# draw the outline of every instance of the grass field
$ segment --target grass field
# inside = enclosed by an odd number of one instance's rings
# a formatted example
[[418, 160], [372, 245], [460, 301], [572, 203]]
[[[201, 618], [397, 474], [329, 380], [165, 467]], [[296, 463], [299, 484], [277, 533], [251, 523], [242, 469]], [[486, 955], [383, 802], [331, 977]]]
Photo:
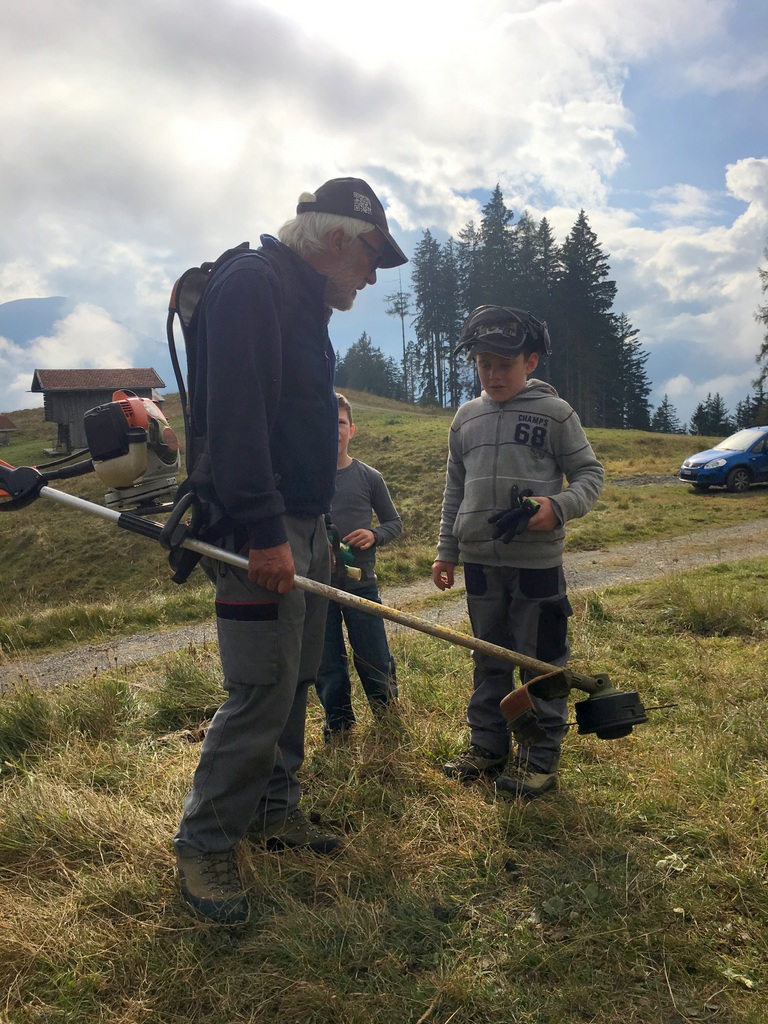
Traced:
[[[240, 851], [254, 909], [250, 924], [232, 933], [193, 922], [182, 909], [173, 882], [171, 840], [199, 753], [200, 727], [222, 699], [216, 650], [200, 647], [41, 693], [25, 689], [0, 701], [0, 1020], [4, 1024], [639, 1024], [715, 1021], [725, 1024], [763, 1024], [768, 1018], [768, 707], [768, 559], [756, 559], [573, 597], [572, 666], [586, 673], [609, 672], [615, 687], [638, 691], [650, 717], [628, 737], [611, 743], [569, 731], [558, 792], [533, 803], [498, 801], [487, 782], [463, 786], [444, 777], [440, 765], [466, 742], [464, 717], [471, 681], [469, 652], [420, 634], [400, 632], [393, 639], [402, 702], [400, 723], [377, 727], [356, 692], [359, 727], [345, 746], [326, 747], [318, 703], [309, 712], [304, 805], [347, 836], [344, 851], [331, 858], [268, 852], [246, 841]], [[134, 604], [151, 623], [204, 614], [211, 594], [199, 584], [169, 612], [159, 553], [146, 542], [104, 532], [41, 501], [23, 514], [2, 517], [4, 633], [22, 639], [39, 627], [39, 647], [63, 647], [82, 636], [129, 629]], [[448, 419], [360, 408], [359, 454], [383, 468], [413, 535], [413, 556], [430, 560]], [[764, 516], [765, 495], [695, 495], [686, 487], [609, 486], [573, 544], [602, 545]], [[611, 478], [675, 472], [692, 439], [590, 434]], [[408, 579], [406, 556], [392, 548], [391, 579]], [[55, 615], [60, 636], [38, 622]], [[17, 602], [27, 602], [23, 630]]]
[[191, 922], [182, 909], [173, 884], [170, 841], [198, 754], [194, 731], [220, 701], [216, 651], [196, 648], [128, 671], [103, 675], [44, 695], [26, 692], [0, 703], [0, 1017], [9, 1024], [250, 1024], [278, 1020], [300, 1024], [427, 1024], [659, 1024], [706, 1020], [764, 1024], [768, 975], [768, 854], [765, 809], [768, 804], [768, 716], [765, 699], [768, 560], [699, 571], [671, 581], [587, 595], [576, 602], [573, 626], [574, 665], [586, 672], [609, 671], [616, 686], [640, 691], [651, 720], [625, 739], [608, 743], [572, 732], [566, 742], [560, 792], [530, 804], [499, 802], [485, 782], [464, 787], [443, 777], [439, 765], [464, 742], [463, 717], [470, 684], [468, 652], [419, 635], [399, 634], [394, 641], [402, 699], [402, 729], [375, 728], [356, 693], [360, 724], [349, 745], [329, 749], [322, 743], [319, 707], [311, 706], [305, 779], [305, 805], [347, 836], [339, 856], [275, 855], [243, 843], [242, 866], [251, 883], [252, 921], [234, 935]]
[[[0, 658], [70, 648], [155, 627], [161, 629], [210, 617], [210, 585], [198, 570], [182, 588], [172, 584], [163, 551], [156, 544], [43, 498], [27, 508], [0, 517]], [[717, 492], [698, 493], [684, 483], [665, 486], [617, 486], [612, 482], [642, 475], [675, 474], [684, 457], [714, 439], [626, 431], [589, 430], [592, 445], [606, 467], [607, 484], [595, 509], [585, 518], [568, 525], [568, 548], [588, 550], [628, 541], [683, 535], [707, 525], [726, 526], [759, 518], [764, 514], [764, 488], [740, 496]], [[428, 578], [434, 555], [445, 468], [450, 414], [417, 412], [396, 402], [350, 393], [358, 430], [350, 451], [382, 470], [405, 524], [401, 541], [381, 551], [377, 571], [384, 587]], [[14, 465], [38, 464], [55, 434], [55, 425], [44, 423], [42, 409], [12, 413], [20, 433], [0, 456]], [[57, 485], [62, 489], [99, 503], [104, 490], [93, 475]], [[165, 407], [169, 420], [180, 429], [182, 421], [177, 396], [170, 395]]]

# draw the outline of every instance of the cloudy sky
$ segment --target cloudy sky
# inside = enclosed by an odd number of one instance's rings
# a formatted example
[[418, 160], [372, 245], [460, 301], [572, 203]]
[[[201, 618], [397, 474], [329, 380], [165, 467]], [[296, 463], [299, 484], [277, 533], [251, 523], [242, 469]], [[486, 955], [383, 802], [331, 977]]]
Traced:
[[[1, 132], [0, 302], [63, 295], [56, 324], [34, 327], [35, 337], [0, 337], [0, 412], [37, 404], [29, 389], [34, 368], [150, 365], [176, 390], [163, 336], [169, 288], [182, 270], [264, 231], [273, 232], [293, 213], [298, 193], [337, 175], [363, 176], [373, 184], [387, 207], [390, 227], [409, 253], [428, 227], [442, 241], [477, 216], [497, 181], [511, 209], [548, 217], [560, 242], [583, 207], [611, 265], [618, 288], [615, 311], [628, 314], [647, 352], [655, 406], [666, 392], [684, 423], [708, 392], [720, 392], [731, 409], [751, 391], [762, 334], [753, 314], [763, 298], [757, 273], [768, 238], [768, 4], [763, 0], [393, 0], [384, 5], [309, 0], [30, 0], [6, 7], [0, 39]], [[390, 270], [361, 295], [353, 312], [333, 316], [331, 334], [342, 354], [366, 330], [383, 352], [398, 356], [401, 325], [384, 313], [384, 296], [399, 289], [398, 270]]]

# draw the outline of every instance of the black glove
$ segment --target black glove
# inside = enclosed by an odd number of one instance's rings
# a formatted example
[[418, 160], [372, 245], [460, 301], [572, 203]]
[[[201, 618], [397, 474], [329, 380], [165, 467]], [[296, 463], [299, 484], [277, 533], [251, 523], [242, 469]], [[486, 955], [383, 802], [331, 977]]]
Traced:
[[527, 489], [520, 492], [517, 485], [512, 485], [510, 495], [510, 508], [495, 514], [488, 519], [489, 524], [495, 525], [495, 530], [491, 539], [500, 540], [504, 543], [508, 543], [516, 536], [524, 532], [530, 519], [538, 510], [541, 505], [532, 499], [533, 490]]

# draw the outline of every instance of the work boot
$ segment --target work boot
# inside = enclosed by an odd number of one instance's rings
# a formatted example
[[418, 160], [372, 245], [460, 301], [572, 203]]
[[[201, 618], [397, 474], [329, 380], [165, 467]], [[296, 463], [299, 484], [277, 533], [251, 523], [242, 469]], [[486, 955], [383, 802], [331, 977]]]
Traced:
[[221, 852], [183, 856], [177, 852], [177, 876], [179, 880], [183, 899], [190, 909], [201, 919], [221, 926], [233, 926], [245, 923], [249, 919], [250, 910], [237, 863], [235, 850]]
[[333, 852], [343, 844], [339, 836], [323, 832], [312, 823], [298, 807], [281, 820], [258, 831], [249, 831], [249, 837], [263, 842], [267, 849], [274, 852], [290, 849], [307, 849], [323, 854]]
[[508, 758], [507, 754], [499, 755], [475, 744], [471, 744], [469, 748], [458, 755], [453, 759], [443, 765], [443, 771], [449, 777], [465, 781], [475, 779], [484, 774], [495, 774], [502, 769]]
[[496, 791], [504, 795], [533, 799], [557, 787], [557, 770], [548, 772], [534, 764], [512, 761], [501, 775], [497, 778], [495, 783]]

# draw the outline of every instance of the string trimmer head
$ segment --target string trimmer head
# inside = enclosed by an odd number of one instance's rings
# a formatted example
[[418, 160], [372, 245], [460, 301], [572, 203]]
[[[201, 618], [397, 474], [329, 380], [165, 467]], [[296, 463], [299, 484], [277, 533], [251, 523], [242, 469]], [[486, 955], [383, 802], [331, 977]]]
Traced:
[[539, 723], [532, 697], [544, 700], [567, 696], [573, 688], [587, 692], [590, 697], [575, 704], [578, 732], [582, 734], [595, 734], [599, 739], [610, 740], [621, 738], [630, 734], [634, 726], [648, 721], [646, 711], [636, 691], [619, 692], [611, 684], [608, 675], [587, 676], [567, 669], [557, 669], [539, 676], [508, 694], [501, 702], [500, 707], [516, 740], [523, 745], [530, 745], [545, 738], [545, 734]]

